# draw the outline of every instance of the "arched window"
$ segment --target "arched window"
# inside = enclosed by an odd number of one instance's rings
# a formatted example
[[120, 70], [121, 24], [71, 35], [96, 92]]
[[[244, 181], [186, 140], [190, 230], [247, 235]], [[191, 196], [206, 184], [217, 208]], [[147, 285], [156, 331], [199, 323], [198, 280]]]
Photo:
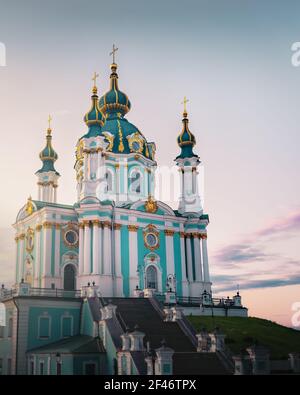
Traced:
[[147, 268], [146, 275], [146, 287], [152, 289], [156, 290], [158, 289], [157, 276], [157, 271], [155, 267], [154, 266], [150, 266]]
[[133, 170], [131, 173], [129, 180], [129, 183], [130, 191], [134, 193], [141, 193], [141, 191], [142, 177], [140, 172], [136, 170]]
[[112, 173], [109, 171], [108, 170], [105, 174], [105, 178], [106, 184], [105, 192], [113, 192], [113, 184]]
[[69, 264], [65, 266], [64, 271], [64, 290], [70, 291], [74, 291], [76, 287], [76, 271], [75, 267], [71, 264]]

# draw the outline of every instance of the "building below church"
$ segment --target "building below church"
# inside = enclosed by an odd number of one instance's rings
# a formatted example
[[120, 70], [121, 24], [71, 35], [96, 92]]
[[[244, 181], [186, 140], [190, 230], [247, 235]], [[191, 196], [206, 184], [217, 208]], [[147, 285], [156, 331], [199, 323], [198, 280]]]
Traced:
[[[192, 358], [204, 358], [202, 353], [197, 353], [197, 338], [183, 314], [238, 316], [247, 316], [247, 309], [243, 307], [239, 293], [231, 299], [213, 298], [208, 258], [207, 233], [209, 217], [203, 210], [203, 197], [198, 182], [200, 158], [195, 152], [196, 138], [190, 130], [185, 101], [181, 132], [176, 137], [180, 151], [175, 160], [180, 181], [179, 205], [177, 210], [155, 199], [156, 145], [148, 140], [137, 126], [133, 125], [126, 117], [132, 106], [128, 96], [119, 89], [116, 62], [111, 65], [110, 89], [99, 98], [95, 75], [90, 109], [83, 118], [88, 129], [76, 144], [75, 170], [77, 187], [77, 201], [71, 205], [59, 204], [57, 197], [59, 173], [54, 166], [58, 156], [53, 147], [51, 121], [50, 117], [45, 147], [40, 154], [42, 165], [37, 173], [38, 199], [29, 198], [18, 214], [14, 226], [16, 233], [15, 287], [11, 290], [2, 288], [0, 297], [4, 304], [6, 313], [5, 341], [0, 335], [0, 367], [15, 374], [109, 374], [124, 372], [138, 374], [161, 371], [180, 372], [187, 360], [180, 361], [180, 352], [193, 354]], [[138, 306], [147, 310], [162, 331], [155, 336], [131, 310], [138, 310]], [[215, 352], [206, 356], [215, 368], [228, 371], [228, 367]], [[166, 366], [150, 353], [150, 347], [163, 355], [162, 361], [167, 358]], [[172, 343], [172, 330], [177, 337], [178, 345]], [[136, 324], [144, 330], [133, 329]], [[167, 346], [159, 343], [167, 340]]]

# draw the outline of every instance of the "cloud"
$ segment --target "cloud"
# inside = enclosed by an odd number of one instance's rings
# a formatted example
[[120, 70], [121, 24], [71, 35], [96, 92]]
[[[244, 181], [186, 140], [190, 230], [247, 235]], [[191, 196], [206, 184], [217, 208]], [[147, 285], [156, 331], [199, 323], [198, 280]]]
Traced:
[[226, 247], [218, 251], [215, 255], [216, 261], [225, 262], [233, 262], [231, 263], [237, 262], [237, 263], [253, 261], [263, 261], [269, 258], [269, 255], [264, 253], [262, 249], [250, 245], [248, 244], [242, 243], [240, 244], [234, 244]]
[[292, 213], [290, 213], [287, 217], [278, 219], [269, 225], [262, 229], [256, 232], [255, 236], [266, 236], [270, 237], [272, 236], [285, 234], [286, 236], [294, 232], [299, 232], [300, 230], [300, 210], [299, 210]]
[[274, 252], [274, 246], [278, 247], [279, 244], [273, 238], [280, 235], [282, 241], [300, 233], [300, 211], [296, 211], [283, 218], [278, 219], [272, 223], [254, 232], [236, 243], [224, 247], [218, 250], [213, 256], [214, 262], [213, 269], [217, 274], [212, 277], [215, 287], [219, 293], [236, 289], [238, 283], [242, 289], [269, 288], [300, 284], [300, 259], [285, 256], [280, 252]]

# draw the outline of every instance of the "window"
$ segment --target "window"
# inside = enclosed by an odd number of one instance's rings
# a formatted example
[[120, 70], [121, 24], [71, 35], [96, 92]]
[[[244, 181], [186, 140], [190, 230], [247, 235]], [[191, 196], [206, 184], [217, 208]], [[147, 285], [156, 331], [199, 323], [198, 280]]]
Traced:
[[75, 267], [71, 264], [69, 264], [65, 266], [64, 271], [64, 290], [69, 291], [74, 291], [76, 287], [76, 271]]
[[7, 375], [11, 375], [12, 373], [12, 362], [11, 358], [8, 358], [7, 361]]
[[130, 184], [130, 191], [136, 193], [141, 193], [141, 175], [139, 172], [135, 171], [133, 171], [129, 180]]
[[30, 363], [30, 375], [34, 375], [35, 373], [35, 367], [34, 360], [31, 360]]
[[4, 359], [0, 358], [0, 375], [4, 374], [3, 373], [3, 360]]
[[0, 326], [0, 338], [3, 338], [4, 336], [4, 326]]
[[96, 367], [95, 363], [87, 363], [85, 366], [85, 375], [96, 375]]
[[44, 361], [41, 361], [39, 365], [40, 367], [39, 371], [40, 375], [44, 375]]
[[106, 187], [105, 191], [107, 192], [111, 192], [113, 191], [112, 184], [113, 184], [112, 181], [112, 174], [110, 172], [106, 172], [105, 176], [106, 186]]
[[157, 290], [157, 271], [153, 266], [149, 266], [147, 269], [146, 274], [146, 282], [147, 288], [148, 288], [152, 289]]
[[50, 321], [49, 317], [40, 317], [39, 320], [39, 338], [44, 339], [46, 339], [50, 337]]
[[12, 337], [13, 327], [13, 318], [9, 318], [8, 325], [8, 337]]
[[57, 362], [56, 365], [56, 373], [57, 375], [61, 375], [62, 373], [62, 364], [61, 362]]
[[72, 336], [72, 317], [63, 317], [62, 320], [62, 337], [64, 338]]

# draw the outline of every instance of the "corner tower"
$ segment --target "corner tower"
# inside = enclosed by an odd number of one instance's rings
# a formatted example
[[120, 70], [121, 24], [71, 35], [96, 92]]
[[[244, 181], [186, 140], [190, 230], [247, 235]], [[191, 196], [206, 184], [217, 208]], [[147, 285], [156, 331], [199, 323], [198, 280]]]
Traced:
[[46, 144], [45, 148], [41, 151], [40, 156], [42, 163], [42, 168], [36, 172], [38, 180], [38, 200], [41, 201], [51, 203], [57, 203], [57, 193], [58, 181], [60, 174], [55, 170], [54, 164], [58, 158], [58, 156], [52, 146], [52, 132], [51, 123], [52, 119], [50, 115], [48, 121], [49, 124], [47, 132], [46, 140]]
[[178, 144], [181, 149], [181, 153], [177, 156], [175, 160], [180, 172], [180, 191], [179, 206], [178, 210], [181, 215], [186, 216], [199, 216], [203, 213], [203, 209], [199, 193], [198, 178], [198, 167], [201, 162], [199, 156], [193, 152], [193, 149], [196, 144], [196, 139], [189, 129], [189, 123], [188, 114], [186, 108], [187, 98], [184, 99], [183, 125], [182, 130], [177, 139]]

